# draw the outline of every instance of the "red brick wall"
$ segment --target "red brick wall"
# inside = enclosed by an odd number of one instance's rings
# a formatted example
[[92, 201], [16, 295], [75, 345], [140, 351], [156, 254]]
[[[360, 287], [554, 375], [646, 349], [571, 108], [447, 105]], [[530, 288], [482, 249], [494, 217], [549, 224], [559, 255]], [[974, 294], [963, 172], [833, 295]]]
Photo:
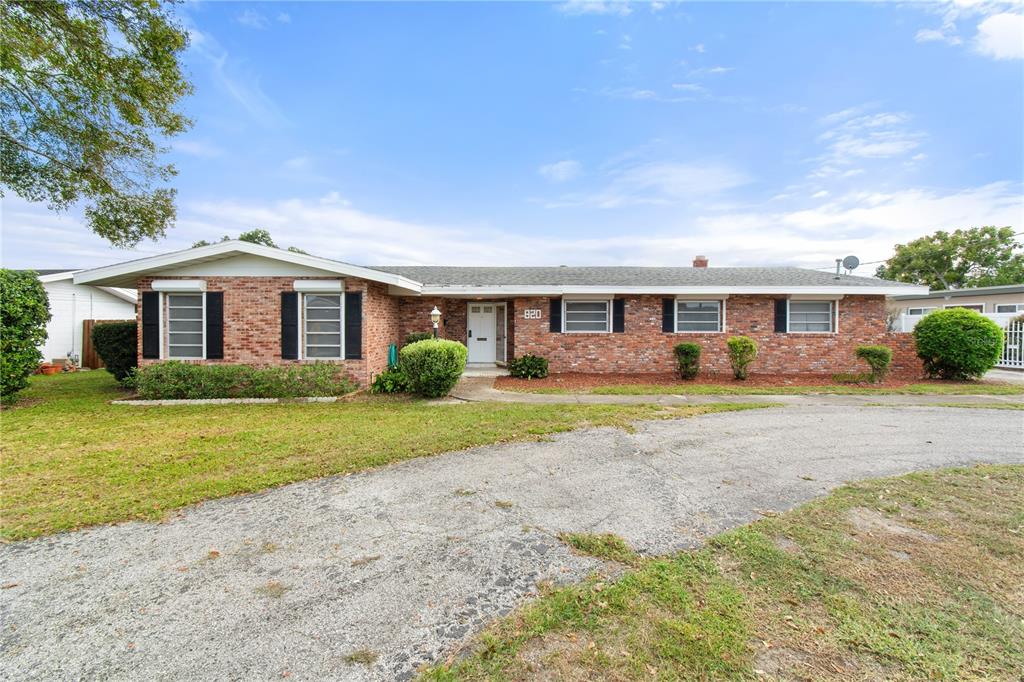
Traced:
[[[206, 363], [272, 365], [314, 361], [282, 360], [280, 344], [281, 332], [280, 293], [292, 290], [295, 279], [334, 279], [310, 277], [203, 277], [207, 284], [207, 291], [224, 291], [224, 359], [197, 361]], [[346, 373], [360, 385], [368, 385], [374, 375], [387, 367], [387, 345], [398, 341], [397, 299], [388, 295], [386, 285], [353, 278], [345, 278], [346, 291], [363, 291], [363, 359], [330, 361], [343, 366]], [[161, 361], [141, 358], [141, 305], [138, 309], [139, 366]], [[151, 290], [153, 277], [139, 279], [137, 286], [140, 293]], [[177, 277], [177, 279], [197, 279], [193, 277]], [[176, 279], [162, 275], [159, 279]]]
[[[839, 334], [774, 334], [774, 301], [769, 296], [732, 296], [726, 300], [726, 333], [662, 333], [662, 296], [627, 296], [625, 300], [625, 333], [552, 334], [549, 330], [549, 298], [522, 298], [515, 301], [515, 357], [530, 353], [548, 358], [552, 372], [670, 372], [676, 370], [672, 346], [685, 341], [698, 342], [703, 348], [701, 362], [703, 371], [730, 373], [725, 339], [732, 335], [748, 335], [758, 343], [759, 355], [750, 368], [751, 373], [826, 373], [865, 371], [868, 367], [854, 356], [854, 350], [857, 345], [881, 343], [894, 349], [893, 373], [920, 374], [920, 364], [914, 355], [912, 338], [908, 335], [887, 333], [884, 296], [848, 296], [839, 300]], [[526, 308], [542, 310], [542, 319], [527, 320], [522, 316]]]

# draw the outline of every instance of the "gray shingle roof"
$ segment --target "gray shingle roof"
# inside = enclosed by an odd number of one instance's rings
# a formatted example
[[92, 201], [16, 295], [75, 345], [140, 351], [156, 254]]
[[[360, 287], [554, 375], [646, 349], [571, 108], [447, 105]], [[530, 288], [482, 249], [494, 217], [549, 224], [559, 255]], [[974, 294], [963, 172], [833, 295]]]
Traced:
[[790, 267], [713, 267], [709, 268], [675, 267], [588, 267], [460, 267], [438, 266], [375, 266], [373, 269], [406, 277], [430, 287], [455, 286], [547, 285], [558, 286], [900, 286], [899, 283], [876, 278], [842, 275], [837, 280], [834, 273]]

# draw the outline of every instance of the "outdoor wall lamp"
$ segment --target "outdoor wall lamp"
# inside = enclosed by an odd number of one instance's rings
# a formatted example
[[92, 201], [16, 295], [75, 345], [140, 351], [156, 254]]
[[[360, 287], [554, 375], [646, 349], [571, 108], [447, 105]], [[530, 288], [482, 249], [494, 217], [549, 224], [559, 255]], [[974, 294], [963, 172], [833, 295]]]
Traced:
[[439, 324], [442, 314], [435, 305], [430, 313], [430, 318], [432, 322], [433, 328], [433, 332], [434, 338], [438, 338], [438, 330]]

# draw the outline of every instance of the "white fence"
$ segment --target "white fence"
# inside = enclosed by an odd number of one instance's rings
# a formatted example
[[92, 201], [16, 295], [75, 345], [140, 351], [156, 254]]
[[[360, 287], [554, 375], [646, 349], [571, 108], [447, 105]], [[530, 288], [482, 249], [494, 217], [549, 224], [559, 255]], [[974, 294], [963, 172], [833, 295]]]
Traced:
[[[1011, 324], [1011, 320], [1020, 315], [1020, 313], [981, 313], [986, 317], [992, 319], [1004, 329], [1005, 338], [1001, 357], [996, 366], [1006, 368], [1017, 368], [1024, 369], [1024, 323], [1018, 322]], [[924, 315], [913, 315], [901, 314], [894, 325], [895, 331], [911, 332]]]
[[1004, 345], [1001, 358], [997, 363], [997, 367], [1014, 368], [1019, 368], [1024, 369], [1024, 322], [1016, 322], [1006, 326], [1004, 330], [1005, 336], [1004, 341]]

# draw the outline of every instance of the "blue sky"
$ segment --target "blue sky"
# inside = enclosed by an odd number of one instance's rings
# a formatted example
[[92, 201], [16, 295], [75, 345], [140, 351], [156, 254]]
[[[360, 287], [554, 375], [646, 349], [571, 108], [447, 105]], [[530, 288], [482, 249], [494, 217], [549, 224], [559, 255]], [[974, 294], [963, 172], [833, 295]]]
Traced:
[[9, 267], [92, 266], [180, 248], [255, 227], [269, 228], [278, 243], [357, 263], [686, 265], [699, 252], [713, 264], [792, 264], [821, 268], [852, 252], [865, 261], [885, 259], [895, 244], [937, 230], [993, 223], [1024, 228], [1024, 24], [1020, 4], [717, 3], [204, 3], [190, 2], [177, 10], [193, 39], [184, 62], [197, 90], [183, 105], [196, 126], [168, 144], [178, 170], [179, 220], [166, 239], [127, 252], [109, 247], [81, 226], [79, 210], [60, 215], [10, 196], [3, 199], [3, 261]]

